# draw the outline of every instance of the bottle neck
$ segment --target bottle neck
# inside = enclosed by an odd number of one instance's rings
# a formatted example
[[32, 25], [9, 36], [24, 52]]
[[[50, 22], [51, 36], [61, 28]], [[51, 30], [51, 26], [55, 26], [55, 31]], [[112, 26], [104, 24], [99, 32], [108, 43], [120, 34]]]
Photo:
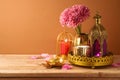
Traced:
[[96, 24], [101, 24], [101, 19], [96, 19]]

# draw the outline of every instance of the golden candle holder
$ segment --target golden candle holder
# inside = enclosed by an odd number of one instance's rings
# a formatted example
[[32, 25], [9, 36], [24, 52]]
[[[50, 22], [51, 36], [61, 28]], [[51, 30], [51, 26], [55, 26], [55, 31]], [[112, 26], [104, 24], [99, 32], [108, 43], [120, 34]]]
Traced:
[[64, 61], [63, 57], [56, 55], [54, 57], [47, 61], [45, 62], [47, 63], [43, 65], [47, 67], [47, 68], [58, 67], [62, 67], [63, 64], [64, 66]]
[[73, 42], [73, 37], [71, 33], [64, 31], [62, 32], [57, 36], [57, 40], [56, 51], [57, 55], [62, 55], [67, 56], [69, 51], [71, 51], [72, 46]]

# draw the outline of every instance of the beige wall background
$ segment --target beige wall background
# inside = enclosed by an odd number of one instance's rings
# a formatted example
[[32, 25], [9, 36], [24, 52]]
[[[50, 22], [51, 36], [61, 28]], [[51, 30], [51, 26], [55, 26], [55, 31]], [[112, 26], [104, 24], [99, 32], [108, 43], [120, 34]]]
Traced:
[[[88, 33], [94, 24], [94, 21], [92, 17], [93, 17], [96, 11], [99, 11], [102, 16], [102, 23], [106, 29], [108, 33], [108, 45], [109, 51], [111, 51], [115, 54], [120, 54], [120, 39], [119, 35], [120, 27], [120, 9], [119, 11], [120, 4], [120, 0], [0, 0], [0, 53], [4, 53], [27, 54], [34, 54], [47, 53], [51, 53], [49, 54], [55, 53], [56, 49], [56, 39], [58, 34], [63, 31], [64, 28], [60, 25], [59, 20], [60, 13], [66, 8], [71, 6], [75, 4], [83, 4], [89, 7], [91, 12], [91, 17], [85, 21], [82, 25], [82, 31]], [[71, 29], [65, 28], [69, 31], [74, 34], [74, 29]]]

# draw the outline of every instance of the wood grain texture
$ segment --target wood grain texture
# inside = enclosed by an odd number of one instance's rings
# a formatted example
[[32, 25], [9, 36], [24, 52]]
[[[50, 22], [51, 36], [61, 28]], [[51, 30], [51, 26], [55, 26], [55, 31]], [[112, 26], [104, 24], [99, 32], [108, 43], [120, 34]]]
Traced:
[[[31, 79], [38, 80], [40, 79], [45, 80], [74, 80], [72, 79], [78, 80], [80, 79], [85, 80], [89, 80], [87, 79], [94, 80], [102, 80], [100, 79], [105, 80], [119, 80], [120, 78], [120, 67], [106, 66], [108, 67], [102, 67], [94, 69], [88, 68], [78, 66], [74, 66], [73, 64], [73, 69], [69, 70], [62, 70], [57, 68], [47, 69], [42, 65], [40, 64], [44, 62], [44, 60], [40, 59], [31, 59], [32, 56], [40, 56], [38, 55], [14, 55], [2, 54], [4, 55], [0, 55], [0, 80], [8, 80], [6, 79], [13, 80], [33, 80]], [[120, 58], [119, 60], [120, 55], [115, 55], [114, 58], [114, 63], [120, 62]]]

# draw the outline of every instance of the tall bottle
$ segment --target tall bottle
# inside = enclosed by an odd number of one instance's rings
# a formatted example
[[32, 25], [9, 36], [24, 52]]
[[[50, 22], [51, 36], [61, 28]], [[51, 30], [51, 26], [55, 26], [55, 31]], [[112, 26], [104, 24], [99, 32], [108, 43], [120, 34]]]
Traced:
[[105, 56], [107, 53], [107, 41], [106, 43], [107, 37], [107, 33], [105, 29], [101, 23], [101, 17], [98, 13], [93, 17], [95, 20], [95, 24], [91, 30], [89, 34], [90, 42], [91, 48], [92, 46], [91, 52], [91, 56], [100, 57]]

